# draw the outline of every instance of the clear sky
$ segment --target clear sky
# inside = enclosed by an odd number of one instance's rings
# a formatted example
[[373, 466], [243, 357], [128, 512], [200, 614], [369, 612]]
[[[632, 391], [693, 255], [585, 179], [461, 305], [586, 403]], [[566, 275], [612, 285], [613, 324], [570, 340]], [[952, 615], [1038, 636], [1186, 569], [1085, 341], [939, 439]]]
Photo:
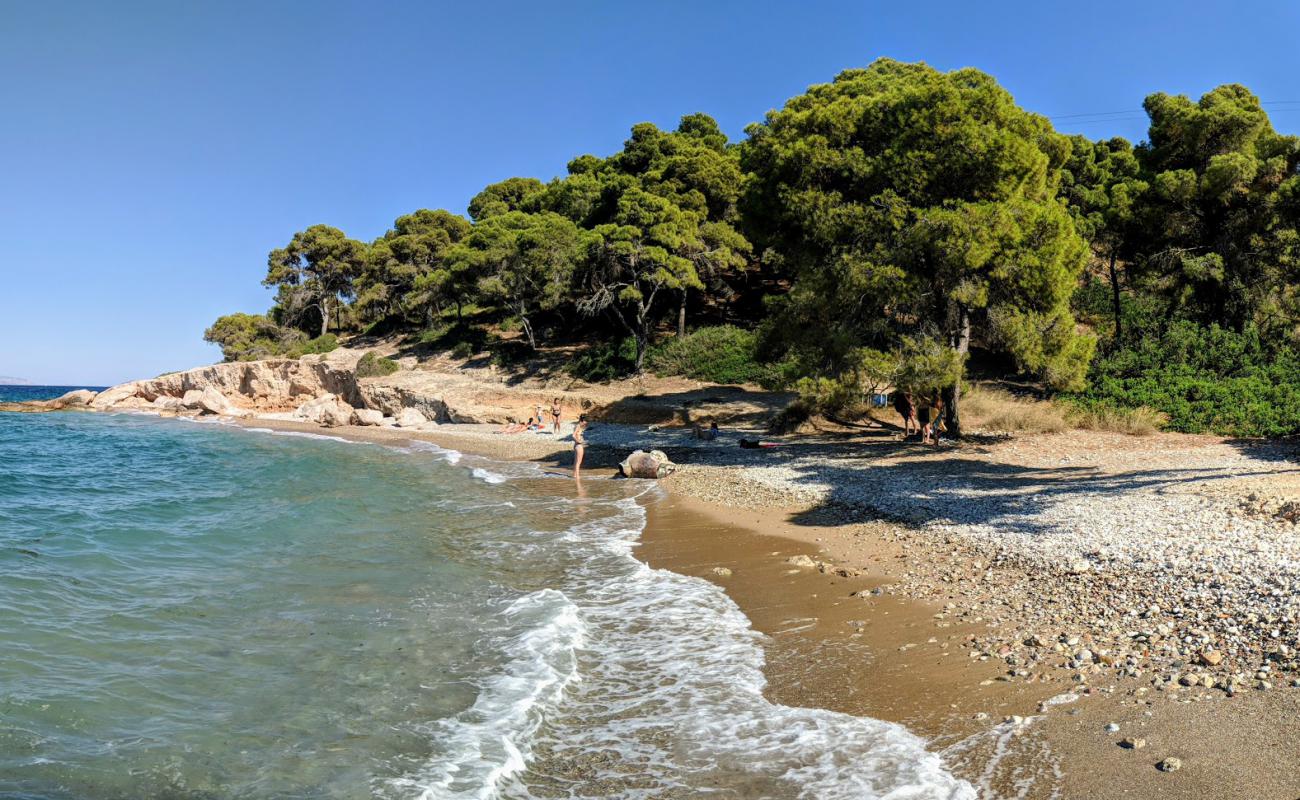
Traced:
[[1143, 96], [1156, 90], [1197, 96], [1223, 82], [1243, 82], [1264, 99], [1278, 129], [1300, 133], [1300, 4], [1285, 2], [972, 3], [631, 1], [446, 3], [426, 2], [176, 2], [0, 0], [0, 373], [44, 383], [106, 384], [211, 362], [220, 356], [200, 335], [220, 313], [265, 311], [272, 297], [261, 285], [267, 252], [310, 224], [329, 223], [362, 240], [380, 235], [396, 216], [426, 206], [463, 212], [468, 199], [487, 183], [517, 174], [553, 178], [575, 154], [616, 151], [633, 122], [651, 121], [669, 128], [685, 112], [710, 112], [732, 137], [807, 86], [883, 56], [927, 62], [944, 70], [972, 65], [991, 73], [1030, 110], [1051, 115], [1062, 131], [1144, 139]]

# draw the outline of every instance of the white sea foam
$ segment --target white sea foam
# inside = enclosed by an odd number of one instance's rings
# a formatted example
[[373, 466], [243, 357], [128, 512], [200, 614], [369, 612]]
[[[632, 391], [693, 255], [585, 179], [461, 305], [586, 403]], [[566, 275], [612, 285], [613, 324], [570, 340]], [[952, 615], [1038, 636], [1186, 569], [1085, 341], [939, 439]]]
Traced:
[[391, 781], [389, 787], [418, 798], [490, 798], [524, 769], [530, 759], [534, 734], [578, 673], [576, 653], [583, 643], [584, 627], [576, 606], [557, 590], [543, 589], [519, 598], [504, 612], [507, 619], [526, 630], [501, 644], [509, 660], [504, 669], [484, 682], [473, 706], [457, 716], [431, 724], [427, 731], [440, 753], [421, 773]]
[[498, 484], [506, 482], [509, 479], [505, 476], [487, 469], [479, 467], [476, 467], [471, 470], [471, 474], [476, 478], [492, 484]]
[[[648, 798], [667, 790], [701, 792], [723, 785], [744, 786], [754, 796], [817, 798], [888, 798], [892, 800], [966, 800], [976, 797], [974, 787], [951, 776], [922, 740], [896, 724], [823, 710], [778, 706], [765, 700], [762, 638], [728, 596], [711, 582], [649, 567], [631, 555], [644, 524], [645, 512], [634, 499], [617, 500], [613, 517], [575, 524], [560, 534], [537, 534], [540, 541], [573, 566], [563, 588], [567, 610], [542, 627], [526, 655], [486, 686], [470, 712], [435, 728], [435, 740], [456, 743], [456, 758], [434, 761], [425, 772], [395, 784], [423, 798], [530, 797], [537, 777], [527, 770], [531, 752], [562, 763], [586, 763], [591, 782], [566, 789], [573, 796]], [[613, 752], [617, 758], [591, 758]]]
[[433, 453], [441, 457], [448, 463], [454, 465], [459, 463], [463, 455], [460, 451], [439, 446], [430, 442], [418, 441], [412, 441], [405, 449], [412, 452], [418, 452]]

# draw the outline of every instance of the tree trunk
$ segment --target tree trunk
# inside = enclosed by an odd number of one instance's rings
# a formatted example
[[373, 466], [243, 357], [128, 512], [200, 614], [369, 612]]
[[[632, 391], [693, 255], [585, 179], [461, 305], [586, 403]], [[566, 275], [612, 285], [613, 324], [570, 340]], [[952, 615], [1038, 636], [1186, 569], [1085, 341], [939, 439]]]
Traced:
[[521, 324], [531, 347], [535, 352], [537, 349], [537, 345], [532, 327], [522, 306], [519, 313]]
[[456, 312], [457, 324], [460, 324], [462, 321], [462, 302], [461, 298], [457, 297], [456, 301]]
[[1116, 252], [1113, 247], [1110, 252], [1109, 265], [1109, 275], [1112, 291], [1113, 308], [1115, 319], [1115, 341], [1117, 345], [1122, 340], [1122, 318], [1120, 285], [1116, 268]]
[[328, 329], [330, 318], [329, 302], [328, 297], [323, 297], [320, 303], [320, 308], [322, 316], [320, 337], [328, 334]]
[[[959, 405], [961, 391], [959, 379], [954, 385], [944, 390], [945, 414], [945, 424], [951, 437], [958, 440], [961, 436], [961, 427]], [[968, 310], [963, 305], [959, 308], [958, 323], [958, 330], [955, 345], [957, 352], [964, 356], [969, 352], [969, 346], [971, 335], [971, 324]]]
[[683, 338], [686, 334], [686, 318], [688, 290], [684, 288], [681, 293], [681, 298], [678, 315], [677, 334], [678, 338]]
[[637, 325], [634, 334], [636, 346], [636, 373], [641, 374], [651, 332], [647, 305], [639, 302], [637, 314]]

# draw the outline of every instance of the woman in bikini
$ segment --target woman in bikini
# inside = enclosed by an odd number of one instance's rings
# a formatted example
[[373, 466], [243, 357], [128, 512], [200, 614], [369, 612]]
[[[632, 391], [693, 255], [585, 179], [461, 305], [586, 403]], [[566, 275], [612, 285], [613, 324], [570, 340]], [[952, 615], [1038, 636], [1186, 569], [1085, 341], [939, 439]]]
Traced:
[[556, 397], [553, 401], [551, 409], [551, 413], [553, 420], [553, 431], [556, 436], [560, 433], [560, 422], [562, 407], [561, 408], [560, 398]]
[[579, 416], [578, 421], [573, 431], [574, 449], [574, 467], [573, 471], [575, 478], [579, 477], [581, 465], [583, 460], [585, 449], [585, 430], [588, 424], [587, 415], [583, 414]]

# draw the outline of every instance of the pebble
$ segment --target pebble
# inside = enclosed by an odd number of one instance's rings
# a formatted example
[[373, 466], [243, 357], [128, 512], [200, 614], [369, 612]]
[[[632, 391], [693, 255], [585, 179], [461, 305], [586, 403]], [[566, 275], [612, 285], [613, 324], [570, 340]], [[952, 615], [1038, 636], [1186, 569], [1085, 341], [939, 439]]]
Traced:
[[1110, 733], [1114, 733], [1120, 731], [1120, 727], [1118, 723], [1110, 722], [1105, 727], [1106, 732]]
[[[1118, 680], [1147, 682], [1160, 691], [1186, 686], [1178, 703], [1200, 698], [1210, 687], [1230, 695], [1250, 687], [1300, 686], [1300, 540], [1293, 522], [1277, 512], [1299, 519], [1293, 491], [1275, 488], [1279, 452], [1270, 444], [1239, 446], [1171, 440], [1168, 448], [1152, 448], [1135, 441], [1108, 442], [1081, 433], [1071, 462], [1095, 471], [1099, 479], [1062, 491], [1048, 478], [1030, 495], [1016, 479], [1001, 480], [939, 458], [883, 457], [853, 462], [792, 448], [728, 458], [727, 465], [688, 464], [673, 476], [678, 489], [730, 505], [751, 508], [805, 505], [827, 522], [859, 526], [853, 534], [890, 541], [900, 553], [889, 594], [931, 600], [945, 611], [944, 624], [982, 626], [964, 645], [974, 658], [1003, 660], [1016, 671], [1091, 686]], [[968, 456], [1025, 477], [1058, 461], [1062, 442], [1028, 439]], [[812, 556], [801, 556], [798, 566], [817, 568]], [[1131, 479], [1140, 470], [1151, 480]]]
[[733, 573], [731, 569], [721, 566], [712, 568], [711, 573], [720, 577], [730, 577]]
[[1161, 761], [1156, 765], [1158, 769], [1164, 772], [1173, 772], [1181, 769], [1182, 763], [1180, 759], [1176, 757], [1167, 757]]
[[1147, 743], [1144, 738], [1136, 737], [1131, 737], [1121, 740], [1120, 745], [1122, 747], [1135, 750], [1144, 748]]

